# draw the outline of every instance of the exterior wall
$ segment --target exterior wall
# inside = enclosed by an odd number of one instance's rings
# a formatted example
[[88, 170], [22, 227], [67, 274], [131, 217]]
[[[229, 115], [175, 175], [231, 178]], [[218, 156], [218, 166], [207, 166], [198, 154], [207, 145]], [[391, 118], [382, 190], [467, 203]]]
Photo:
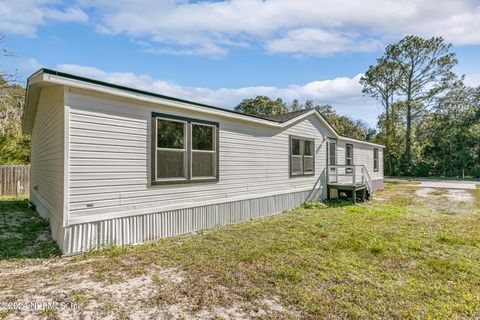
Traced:
[[[43, 215], [50, 217], [55, 235], [65, 253], [75, 253], [113, 243], [119, 245], [132, 244], [273, 214], [296, 207], [306, 200], [326, 198], [326, 138], [332, 134], [313, 115], [282, 130], [215, 116], [206, 117], [197, 111], [181, 112], [175, 108], [146, 103], [73, 88], [43, 88], [33, 134], [32, 167], [33, 181], [40, 186], [38, 191], [32, 191], [32, 200]], [[151, 178], [151, 112], [155, 112], [219, 122], [219, 182], [151, 186]], [[306, 177], [289, 177], [289, 135], [315, 139], [315, 175]], [[372, 177], [374, 189], [383, 187], [383, 150], [379, 148], [380, 171], [373, 173], [373, 147], [354, 142], [354, 165], [364, 164]], [[345, 141], [337, 141], [337, 164], [345, 164]], [[49, 131], [45, 126], [48, 117]], [[68, 214], [63, 216], [64, 207]]]
[[112, 244], [117, 245], [135, 244], [164, 237], [173, 236], [221, 225], [272, 215], [298, 206], [307, 200], [319, 197], [321, 190], [312, 190], [283, 194], [279, 194], [256, 198], [252, 198], [241, 200], [229, 199], [232, 201], [196, 207], [119, 218], [115, 218], [101, 221], [83, 223], [70, 226], [65, 229], [65, 238], [64, 253], [71, 254], [101, 248]]
[[[95, 221], [114, 219], [135, 215], [143, 215], [202, 206], [215, 205], [219, 202], [235, 201], [236, 197], [261, 198], [270, 193], [286, 194], [320, 189], [319, 196], [324, 197], [322, 191], [325, 184], [326, 148], [325, 138], [326, 130], [313, 115], [283, 130], [265, 127], [223, 118], [206, 117], [194, 112], [182, 113], [176, 109], [109, 96], [71, 88], [68, 98], [69, 122], [68, 211], [68, 225], [87, 223]], [[151, 112], [157, 112], [219, 122], [220, 182], [150, 186], [150, 162]], [[289, 178], [289, 135], [302, 136], [315, 139], [315, 176]]]
[[[379, 153], [379, 170], [374, 172], [373, 155], [373, 149], [376, 147], [360, 143], [340, 140], [337, 140], [337, 165], [346, 165], [346, 145], [349, 144], [353, 145], [353, 165], [364, 165], [372, 180], [372, 187], [373, 191], [378, 190], [383, 188], [383, 148], [379, 147], [377, 148]], [[339, 177], [339, 182], [352, 183], [352, 178], [350, 177]], [[356, 180], [361, 178], [360, 172], [357, 171], [356, 176]], [[343, 168], [338, 168], [340, 174], [345, 173]]]
[[32, 132], [31, 167], [31, 177], [30, 200], [36, 207], [37, 212], [45, 218], [49, 219], [53, 236], [62, 247], [61, 235], [63, 234], [64, 208], [64, 136], [64, 88], [60, 86], [58, 87], [46, 87], [41, 90], [38, 106]]

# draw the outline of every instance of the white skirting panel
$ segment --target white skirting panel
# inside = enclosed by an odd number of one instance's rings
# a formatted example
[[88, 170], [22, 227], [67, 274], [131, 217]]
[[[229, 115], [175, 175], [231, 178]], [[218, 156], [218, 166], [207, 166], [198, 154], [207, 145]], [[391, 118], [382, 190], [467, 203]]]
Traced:
[[324, 198], [321, 188], [316, 190], [297, 192], [216, 204], [148, 214], [79, 224], [70, 226], [65, 228], [63, 250], [67, 254], [73, 254], [101, 248], [113, 244], [119, 246], [139, 243], [160, 238], [178, 235], [209, 228], [271, 215], [297, 207], [307, 200]]
[[382, 190], [384, 187], [384, 183], [383, 179], [375, 179], [373, 180], [372, 181], [372, 187], [373, 191], [380, 190]]

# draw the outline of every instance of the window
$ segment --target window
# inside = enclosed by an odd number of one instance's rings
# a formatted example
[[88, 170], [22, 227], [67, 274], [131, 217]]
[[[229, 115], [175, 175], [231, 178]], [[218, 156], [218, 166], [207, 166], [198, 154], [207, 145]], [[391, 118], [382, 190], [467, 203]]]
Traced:
[[295, 137], [290, 137], [290, 176], [297, 176], [314, 175], [314, 140], [305, 138]]
[[336, 165], [336, 141], [334, 140], [329, 140], [328, 143], [328, 165]]
[[[353, 145], [351, 144], [346, 144], [345, 160], [345, 164], [349, 166], [353, 166], [354, 165], [353, 160]], [[346, 173], [351, 173], [353, 172], [352, 168], [346, 168]]]
[[154, 137], [152, 152], [152, 184], [175, 183], [179, 183], [205, 181], [218, 181], [218, 123], [202, 121], [153, 113], [152, 116], [152, 137]]
[[[336, 151], [337, 143], [335, 139], [328, 139], [327, 142], [327, 165], [330, 166], [334, 166], [337, 164]], [[328, 174], [329, 178], [329, 182], [327, 183], [334, 183], [338, 182], [333, 178], [336, 177], [337, 169], [336, 167], [330, 167], [329, 170]]]
[[210, 125], [192, 124], [192, 128], [191, 132], [192, 138], [191, 137], [192, 145], [192, 178], [207, 178], [216, 177], [216, 159], [217, 157], [215, 147], [216, 128]]
[[373, 159], [374, 171], [379, 171], [379, 159], [378, 148], [374, 148], [373, 151]]
[[156, 167], [156, 179], [187, 179], [186, 170], [187, 155], [186, 140], [186, 122], [166, 120], [166, 119], [157, 118], [157, 126]]

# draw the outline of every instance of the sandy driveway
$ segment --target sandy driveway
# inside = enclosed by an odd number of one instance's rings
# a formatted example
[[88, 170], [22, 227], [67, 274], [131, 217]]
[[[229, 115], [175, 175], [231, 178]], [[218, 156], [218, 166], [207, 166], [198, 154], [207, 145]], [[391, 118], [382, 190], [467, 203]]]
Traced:
[[472, 181], [441, 180], [421, 180], [419, 184], [414, 186], [418, 188], [415, 193], [415, 194], [420, 197], [439, 196], [446, 197], [450, 200], [456, 202], [474, 202], [473, 190], [475, 190], [478, 182]]
[[437, 188], [456, 189], [471, 190], [475, 190], [476, 188], [476, 183], [480, 184], [480, 182], [468, 181], [443, 180], [431, 180], [429, 181], [420, 181], [421, 183], [417, 186], [422, 187]]

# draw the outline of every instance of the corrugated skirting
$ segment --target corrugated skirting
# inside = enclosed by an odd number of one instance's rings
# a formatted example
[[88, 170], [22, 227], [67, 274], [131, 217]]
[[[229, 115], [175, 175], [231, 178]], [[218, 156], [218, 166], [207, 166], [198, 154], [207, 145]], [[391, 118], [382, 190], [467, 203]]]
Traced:
[[67, 255], [104, 247], [113, 244], [120, 246], [139, 243], [160, 238], [178, 235], [222, 225], [258, 218], [274, 214], [297, 207], [307, 200], [322, 198], [321, 190], [312, 190], [237, 201], [198, 207], [126, 217], [73, 225], [65, 229], [63, 250]]

